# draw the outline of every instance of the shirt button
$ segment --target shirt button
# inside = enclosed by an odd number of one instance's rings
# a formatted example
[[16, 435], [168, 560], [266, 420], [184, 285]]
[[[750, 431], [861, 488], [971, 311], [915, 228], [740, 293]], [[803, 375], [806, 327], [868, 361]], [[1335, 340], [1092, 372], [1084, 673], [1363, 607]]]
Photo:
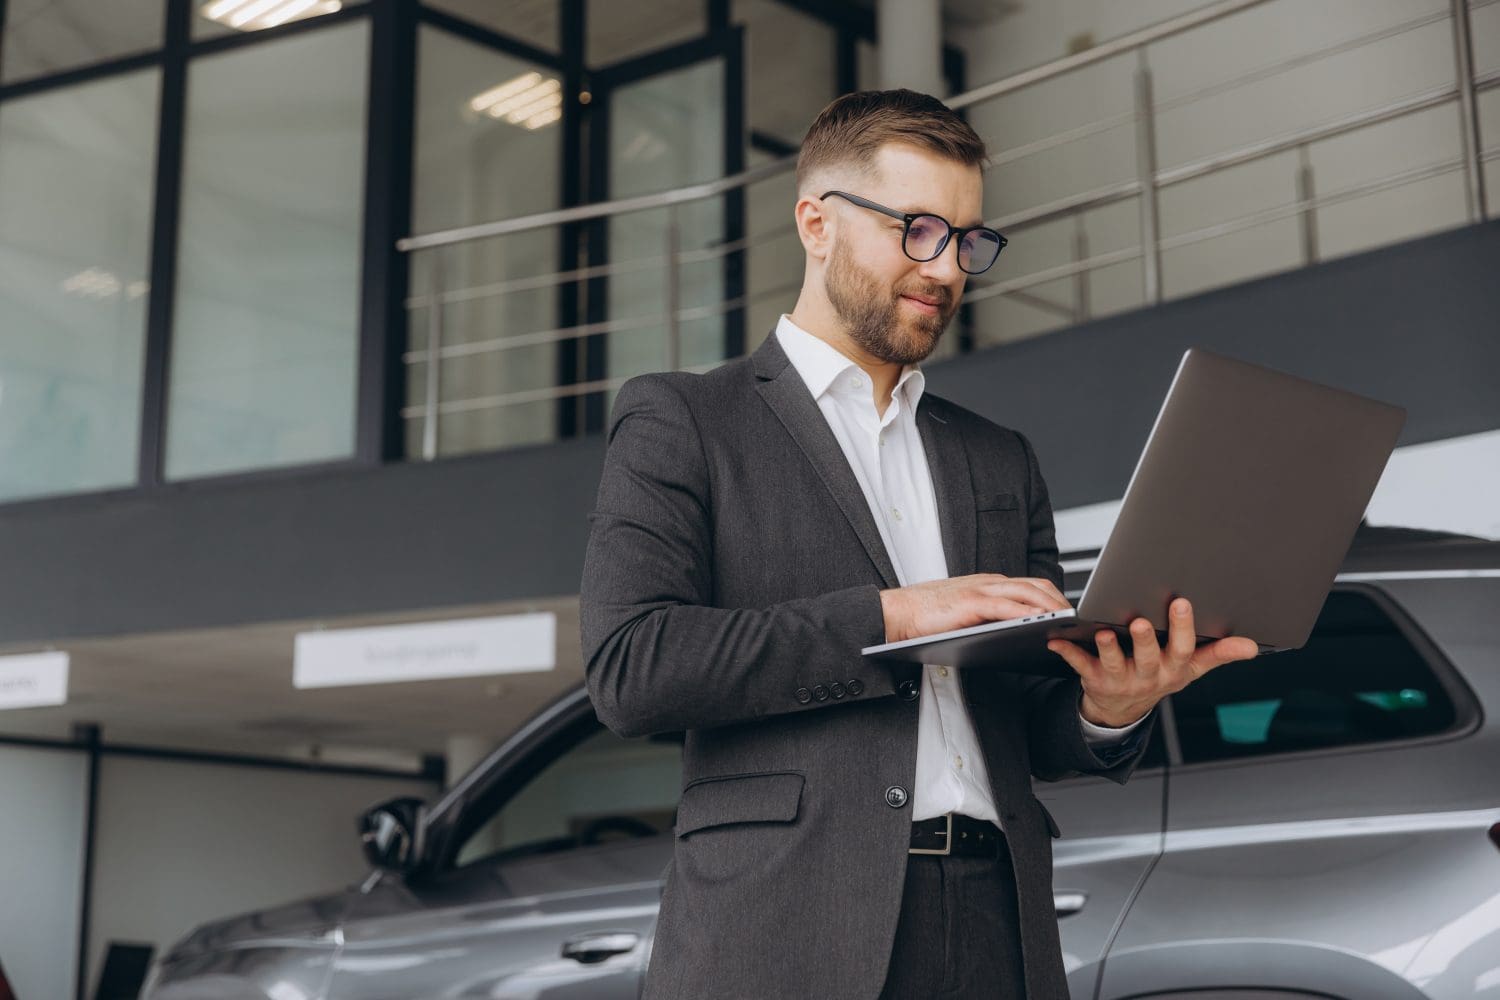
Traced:
[[902, 517], [901, 512], [896, 508], [892, 508], [891, 511], [893, 518], [897, 521], [901, 521]]
[[955, 769], [962, 769], [963, 765], [963, 760], [961, 755], [955, 755]]
[[940, 676], [945, 678], [949, 676], [949, 669], [945, 666], [938, 666], [938, 672]]

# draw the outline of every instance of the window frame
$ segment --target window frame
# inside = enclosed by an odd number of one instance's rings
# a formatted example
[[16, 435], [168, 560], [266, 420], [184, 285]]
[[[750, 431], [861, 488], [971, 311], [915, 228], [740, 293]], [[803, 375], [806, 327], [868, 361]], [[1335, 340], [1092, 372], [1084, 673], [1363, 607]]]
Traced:
[[1161, 704], [1161, 724], [1166, 747], [1167, 769], [1174, 771], [1191, 771], [1258, 766], [1271, 762], [1292, 761], [1334, 755], [1383, 751], [1452, 741], [1466, 737], [1479, 727], [1481, 719], [1477, 698], [1457, 669], [1410, 613], [1388, 592], [1370, 583], [1335, 583], [1329, 593], [1354, 594], [1367, 598], [1408, 643], [1434, 677], [1454, 707], [1454, 721], [1450, 726], [1436, 732], [1402, 738], [1241, 756], [1223, 759], [1188, 762], [1184, 760], [1178, 735], [1175, 696], [1168, 696]]

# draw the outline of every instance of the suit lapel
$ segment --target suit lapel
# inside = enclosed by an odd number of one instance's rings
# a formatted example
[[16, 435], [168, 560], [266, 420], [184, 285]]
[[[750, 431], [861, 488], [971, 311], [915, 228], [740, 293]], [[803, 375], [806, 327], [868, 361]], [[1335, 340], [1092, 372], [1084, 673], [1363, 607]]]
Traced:
[[976, 525], [975, 502], [967, 453], [957, 426], [945, 419], [941, 404], [932, 404], [930, 396], [924, 392], [917, 409], [916, 423], [928, 462], [949, 577], [974, 574], [976, 562]]
[[844, 454], [806, 385], [781, 349], [773, 331], [753, 356], [758, 391], [810, 462], [848, 521], [887, 587], [894, 588], [900, 585], [863, 493]]

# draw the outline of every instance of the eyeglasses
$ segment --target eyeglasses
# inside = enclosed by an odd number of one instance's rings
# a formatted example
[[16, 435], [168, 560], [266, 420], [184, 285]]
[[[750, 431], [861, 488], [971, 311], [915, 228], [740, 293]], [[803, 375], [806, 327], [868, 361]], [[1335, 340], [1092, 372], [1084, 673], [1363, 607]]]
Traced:
[[995, 230], [984, 226], [964, 228], [953, 227], [943, 217], [932, 214], [903, 213], [850, 193], [834, 190], [819, 196], [821, 200], [835, 195], [860, 206], [903, 221], [905, 225], [902, 242], [903, 251], [912, 261], [923, 262], [932, 260], [940, 255], [954, 236], [958, 237], [958, 266], [968, 274], [981, 274], [990, 268], [1009, 240]]

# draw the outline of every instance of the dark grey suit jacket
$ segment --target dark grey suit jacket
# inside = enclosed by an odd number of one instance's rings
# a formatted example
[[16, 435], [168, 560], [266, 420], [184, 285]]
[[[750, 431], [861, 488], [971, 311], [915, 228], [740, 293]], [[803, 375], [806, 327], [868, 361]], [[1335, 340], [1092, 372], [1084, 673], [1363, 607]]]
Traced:
[[[859, 485], [807, 387], [772, 334], [752, 356], [702, 375], [658, 374], [631, 379], [617, 395], [581, 588], [582, 634], [588, 688], [601, 721], [623, 737], [685, 730], [684, 783], [646, 989], [649, 1000], [816, 997], [874, 1000], [884, 984], [907, 865], [917, 741], [919, 668], [893, 670], [864, 662], [858, 650], [886, 639], [878, 591], [899, 585]], [[1029, 998], [1066, 1000], [1067, 994], [1051, 888], [1053, 820], [1032, 793], [1030, 781], [1093, 772], [1123, 784], [1137, 763], [1154, 717], [1112, 756], [1097, 756], [1081, 735], [1078, 682], [969, 670], [962, 682], [1014, 860]], [[932, 475], [950, 575], [990, 572], [1061, 580], [1050, 503], [1033, 451], [1024, 437], [927, 393], [915, 414]]]

